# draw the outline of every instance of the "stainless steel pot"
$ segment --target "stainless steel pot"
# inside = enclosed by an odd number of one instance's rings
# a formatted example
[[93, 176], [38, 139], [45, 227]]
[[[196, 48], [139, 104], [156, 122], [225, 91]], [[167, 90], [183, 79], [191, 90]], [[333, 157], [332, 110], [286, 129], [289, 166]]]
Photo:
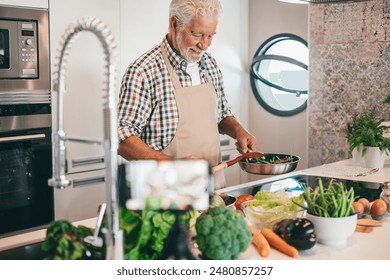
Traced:
[[268, 161], [276, 157], [283, 158], [287, 156], [292, 156], [293, 160], [289, 162], [284, 163], [266, 164], [257, 163], [255, 159], [244, 159], [239, 162], [241, 169], [249, 173], [259, 175], [275, 175], [287, 173], [293, 171], [297, 168], [298, 162], [302, 159], [298, 156], [287, 154], [264, 153], [264, 158]]

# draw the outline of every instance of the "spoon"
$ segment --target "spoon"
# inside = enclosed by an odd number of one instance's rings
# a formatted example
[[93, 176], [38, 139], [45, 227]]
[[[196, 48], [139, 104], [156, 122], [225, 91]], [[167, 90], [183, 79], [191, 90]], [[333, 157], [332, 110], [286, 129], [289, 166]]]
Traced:
[[214, 173], [218, 171], [226, 168], [232, 165], [233, 165], [243, 159], [252, 158], [264, 157], [264, 154], [260, 152], [249, 152], [239, 156], [236, 158], [226, 162], [223, 162], [217, 165], [212, 168], [212, 172]]

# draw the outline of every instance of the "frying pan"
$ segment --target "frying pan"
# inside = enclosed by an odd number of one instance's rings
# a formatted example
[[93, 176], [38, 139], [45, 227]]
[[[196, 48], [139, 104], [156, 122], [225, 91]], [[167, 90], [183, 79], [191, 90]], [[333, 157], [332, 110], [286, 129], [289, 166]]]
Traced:
[[275, 175], [287, 173], [295, 170], [301, 158], [297, 156], [289, 154], [265, 153], [263, 158], [268, 161], [276, 157], [283, 158], [287, 156], [292, 157], [292, 161], [284, 163], [266, 164], [257, 163], [256, 159], [250, 158], [252, 159], [243, 159], [239, 161], [239, 166], [240, 164], [241, 169], [249, 173], [259, 175]]

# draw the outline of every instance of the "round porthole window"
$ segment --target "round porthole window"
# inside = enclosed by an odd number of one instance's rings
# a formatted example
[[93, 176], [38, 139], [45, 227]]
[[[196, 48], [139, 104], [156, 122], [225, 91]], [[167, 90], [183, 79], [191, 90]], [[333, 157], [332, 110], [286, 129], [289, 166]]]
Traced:
[[268, 39], [259, 47], [254, 56], [251, 65], [250, 78], [252, 90], [259, 104], [272, 114], [283, 116], [288, 116], [296, 114], [306, 109], [308, 96], [308, 44], [304, 39], [292, 34], [278, 34]]

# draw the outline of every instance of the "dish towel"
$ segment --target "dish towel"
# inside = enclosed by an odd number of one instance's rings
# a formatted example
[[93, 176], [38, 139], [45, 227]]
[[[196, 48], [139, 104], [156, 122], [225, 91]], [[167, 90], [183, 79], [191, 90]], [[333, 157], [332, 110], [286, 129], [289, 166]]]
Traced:
[[371, 168], [356, 166], [349, 165], [343, 166], [345, 165], [324, 164], [324, 165], [307, 169], [302, 171], [305, 173], [319, 176], [323, 175], [324, 176], [334, 176], [353, 177], [366, 176], [376, 172], [380, 169], [376, 168]]

